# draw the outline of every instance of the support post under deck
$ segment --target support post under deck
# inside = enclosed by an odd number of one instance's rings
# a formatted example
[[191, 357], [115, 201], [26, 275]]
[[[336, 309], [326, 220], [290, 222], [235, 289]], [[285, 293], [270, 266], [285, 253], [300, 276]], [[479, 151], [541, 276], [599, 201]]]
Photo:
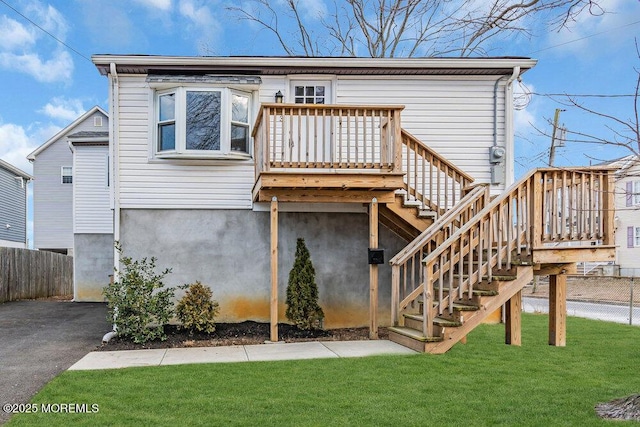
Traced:
[[566, 315], [567, 311], [566, 300], [566, 274], [549, 275], [549, 345], [562, 347], [566, 346]]
[[276, 197], [273, 197], [271, 201], [270, 216], [270, 254], [271, 276], [271, 287], [270, 310], [270, 339], [273, 343], [278, 341], [278, 201]]
[[509, 345], [521, 346], [521, 322], [522, 300], [522, 291], [519, 291], [510, 299], [505, 303], [505, 343]]
[[[370, 324], [369, 339], [378, 339], [378, 323], [377, 319], [378, 301], [378, 264], [369, 264], [370, 282]], [[369, 211], [369, 246], [372, 250], [378, 248], [378, 203], [376, 198], [373, 198], [370, 204]]]

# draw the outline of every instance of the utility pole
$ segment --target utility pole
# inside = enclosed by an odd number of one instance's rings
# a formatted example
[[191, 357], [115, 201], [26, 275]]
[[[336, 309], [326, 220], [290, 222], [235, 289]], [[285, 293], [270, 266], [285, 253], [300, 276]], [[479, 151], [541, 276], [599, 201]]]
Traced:
[[566, 110], [559, 109], [555, 109], [555, 112], [553, 126], [550, 151], [549, 157], [549, 161], [548, 163], [549, 167], [553, 167], [555, 161], [556, 135], [557, 135], [560, 112]]

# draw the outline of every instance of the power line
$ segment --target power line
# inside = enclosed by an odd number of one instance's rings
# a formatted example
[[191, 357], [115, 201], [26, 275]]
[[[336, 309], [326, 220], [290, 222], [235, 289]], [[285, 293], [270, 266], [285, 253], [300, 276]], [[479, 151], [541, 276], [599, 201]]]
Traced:
[[625, 25], [597, 33], [596, 33], [562, 43], [535, 51], [531, 52], [530, 55], [545, 51], [583, 40], [600, 35], [613, 31], [617, 31], [617, 30], [631, 26], [640, 23], [640, 20]]
[[528, 92], [532, 95], [552, 97], [552, 96], [573, 97], [583, 97], [606, 98], [616, 98], [635, 97], [639, 95], [634, 94], [578, 94], [556, 93], [550, 93]]
[[54, 35], [45, 29], [23, 14], [11, 5], [4, 0], [0, 0], [1, 4], [2, 3], [36, 27], [61, 44], [63, 45], [87, 61], [92, 62], [91, 59], [86, 56], [77, 50], [58, 38]]

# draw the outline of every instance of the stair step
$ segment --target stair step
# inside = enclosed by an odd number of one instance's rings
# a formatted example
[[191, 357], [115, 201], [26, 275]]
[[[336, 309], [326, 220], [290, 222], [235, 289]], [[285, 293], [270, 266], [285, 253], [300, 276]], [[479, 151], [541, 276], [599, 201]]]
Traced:
[[[495, 290], [490, 290], [474, 289], [473, 288], [472, 295], [477, 296], [495, 296], [499, 294], [499, 292]], [[434, 292], [435, 292], [439, 291], [439, 287], [434, 287]], [[448, 288], [444, 288], [443, 291], [448, 293]], [[467, 294], [467, 292], [464, 293]]]
[[442, 341], [442, 337], [426, 337], [422, 332], [412, 328], [397, 326], [393, 326], [388, 328], [389, 332], [394, 332], [399, 334], [424, 343], [429, 342], [437, 342]]
[[[462, 322], [457, 321], [444, 318], [440, 317], [434, 317], [434, 324], [438, 326], [445, 327], [457, 327], [462, 325]], [[422, 315], [416, 314], [404, 314], [404, 317], [417, 321], [422, 322], [423, 320]]]
[[[454, 310], [459, 311], [475, 311], [479, 310], [479, 307], [474, 305], [454, 302], [453, 307]], [[421, 295], [417, 299], [418, 304], [423, 304], [423, 300]], [[434, 302], [434, 305], [438, 304]]]
[[[491, 279], [493, 281], [512, 281], [518, 279], [517, 275], [511, 274], [492, 274]], [[457, 274], [454, 274], [453, 277], [454, 278], [454, 282], [461, 277]], [[489, 276], [485, 276], [481, 279], [484, 281], [489, 281]], [[468, 278], [468, 274], [464, 274], [461, 276], [465, 279]]]

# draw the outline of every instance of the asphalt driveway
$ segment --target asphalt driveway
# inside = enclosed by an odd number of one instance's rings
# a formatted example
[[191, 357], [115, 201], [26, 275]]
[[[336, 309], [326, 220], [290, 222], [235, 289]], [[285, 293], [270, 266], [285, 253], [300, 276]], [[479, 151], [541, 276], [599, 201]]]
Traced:
[[[19, 301], [0, 304], [0, 405], [27, 403], [35, 393], [54, 377], [100, 345], [102, 336], [111, 329], [106, 319], [106, 303], [77, 303], [65, 301]], [[10, 415], [0, 409], [0, 424], [6, 422]]]

